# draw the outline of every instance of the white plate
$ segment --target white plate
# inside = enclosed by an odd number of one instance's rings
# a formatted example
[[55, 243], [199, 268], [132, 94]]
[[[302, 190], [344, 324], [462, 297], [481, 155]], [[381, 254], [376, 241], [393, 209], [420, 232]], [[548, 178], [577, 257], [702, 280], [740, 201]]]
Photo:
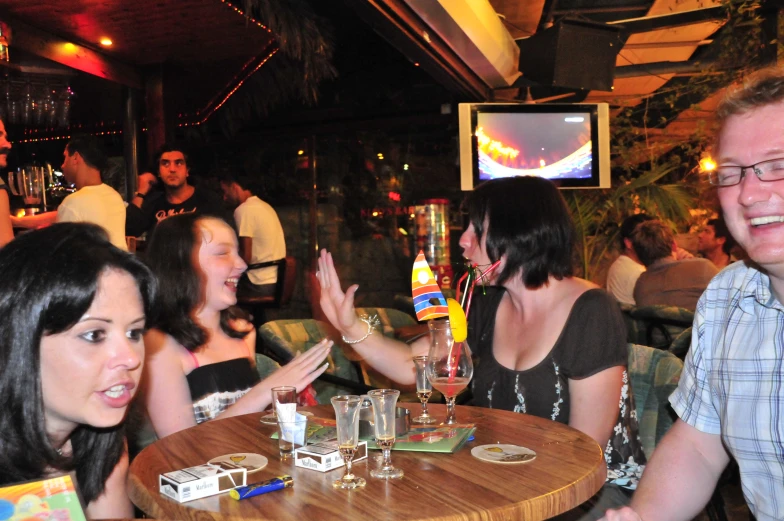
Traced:
[[265, 456], [255, 453], [232, 453], [213, 458], [207, 463], [215, 464], [219, 464], [223, 463], [227, 466], [240, 467], [246, 468], [248, 473], [254, 472], [262, 469], [267, 466], [268, 460]]
[[525, 463], [535, 460], [536, 454], [534, 451], [525, 447], [508, 444], [491, 444], [487, 445], [483, 445], [472, 448], [471, 454], [478, 459], [494, 463], [507, 464], [516, 464]]

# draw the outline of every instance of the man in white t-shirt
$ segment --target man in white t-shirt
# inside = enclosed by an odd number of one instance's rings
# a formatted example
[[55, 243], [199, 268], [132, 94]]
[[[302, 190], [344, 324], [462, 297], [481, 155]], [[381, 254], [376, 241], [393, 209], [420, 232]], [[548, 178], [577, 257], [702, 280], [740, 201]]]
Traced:
[[[256, 196], [235, 178], [224, 178], [221, 182], [224, 201], [235, 208], [234, 215], [238, 233], [240, 255], [248, 265], [281, 259], [287, 255], [283, 230], [277, 214], [270, 205]], [[273, 295], [277, 279], [277, 266], [248, 271], [242, 278], [238, 288], [238, 296], [248, 295], [261, 296]]]
[[125, 235], [125, 218], [126, 214], [125, 203], [118, 192], [102, 182], [101, 172], [107, 165], [107, 157], [94, 138], [87, 136], [72, 138], [65, 147], [61, 169], [66, 180], [75, 185], [77, 191], [67, 196], [58, 207], [57, 212], [49, 212], [33, 216], [12, 219], [14, 226], [26, 228], [39, 228], [57, 222], [89, 222], [99, 225], [107, 231], [110, 241], [119, 248], [127, 250]]
[[635, 285], [639, 277], [646, 269], [639, 260], [632, 246], [631, 237], [637, 225], [653, 218], [644, 214], [636, 214], [626, 218], [621, 225], [620, 230], [621, 254], [610, 266], [607, 277], [607, 291], [613, 295], [622, 304], [636, 305], [633, 294]]

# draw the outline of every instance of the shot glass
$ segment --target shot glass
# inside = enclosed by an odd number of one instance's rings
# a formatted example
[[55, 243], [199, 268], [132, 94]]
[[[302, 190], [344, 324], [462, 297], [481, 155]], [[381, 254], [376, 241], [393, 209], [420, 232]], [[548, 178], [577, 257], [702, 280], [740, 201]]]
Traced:
[[271, 412], [261, 417], [260, 422], [267, 424], [274, 425], [278, 423], [276, 407], [276, 403], [296, 403], [296, 388], [292, 386], [279, 386], [271, 389], [272, 402], [271, 403], [272, 408]]
[[339, 450], [346, 467], [346, 472], [342, 478], [333, 482], [333, 488], [350, 489], [363, 487], [367, 484], [363, 478], [355, 476], [352, 472], [352, 461], [359, 441], [359, 413], [361, 398], [355, 395], [341, 395], [330, 398], [335, 411]]
[[278, 421], [278, 434], [279, 452], [281, 460], [288, 460], [292, 458], [295, 451], [299, 448], [305, 446], [307, 437], [307, 418], [303, 418], [292, 421]]
[[400, 391], [391, 389], [380, 389], [371, 391], [367, 394], [373, 405], [375, 438], [377, 446], [382, 449], [383, 457], [381, 468], [370, 471], [371, 477], [386, 479], [395, 479], [403, 477], [403, 471], [393, 466], [391, 462], [391, 450], [396, 439], [396, 406]]
[[434, 417], [429, 414], [427, 407], [427, 403], [432, 393], [432, 386], [427, 377], [426, 372], [428, 356], [417, 356], [413, 358], [416, 370], [416, 377], [417, 395], [421, 403], [422, 409], [421, 415], [416, 417], [411, 420], [412, 423], [421, 424], [431, 424], [437, 421]]

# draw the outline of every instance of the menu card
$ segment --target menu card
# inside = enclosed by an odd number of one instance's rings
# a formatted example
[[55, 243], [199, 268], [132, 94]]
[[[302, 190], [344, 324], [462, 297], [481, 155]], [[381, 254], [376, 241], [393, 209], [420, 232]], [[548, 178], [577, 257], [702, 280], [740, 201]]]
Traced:
[[20, 483], [0, 488], [0, 520], [19, 521], [30, 519], [38, 521], [87, 521], [80, 499], [75, 481], [69, 473], [65, 475], [39, 480]]

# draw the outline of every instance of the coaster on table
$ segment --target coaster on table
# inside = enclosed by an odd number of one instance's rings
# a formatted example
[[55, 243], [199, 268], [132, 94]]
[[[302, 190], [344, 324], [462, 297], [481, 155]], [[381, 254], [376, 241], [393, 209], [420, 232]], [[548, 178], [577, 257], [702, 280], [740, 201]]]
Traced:
[[219, 465], [226, 468], [246, 468], [248, 473], [254, 472], [262, 469], [267, 466], [268, 460], [265, 456], [255, 453], [232, 453], [213, 458], [208, 463]]
[[277, 425], [277, 417], [274, 413], [270, 413], [263, 416], [261, 416], [260, 421], [262, 423], [270, 425]]
[[520, 446], [508, 444], [491, 444], [487, 445], [483, 445], [472, 448], [471, 454], [478, 459], [489, 462], [505, 464], [517, 464], [530, 462], [536, 458], [536, 454], [533, 450]]

